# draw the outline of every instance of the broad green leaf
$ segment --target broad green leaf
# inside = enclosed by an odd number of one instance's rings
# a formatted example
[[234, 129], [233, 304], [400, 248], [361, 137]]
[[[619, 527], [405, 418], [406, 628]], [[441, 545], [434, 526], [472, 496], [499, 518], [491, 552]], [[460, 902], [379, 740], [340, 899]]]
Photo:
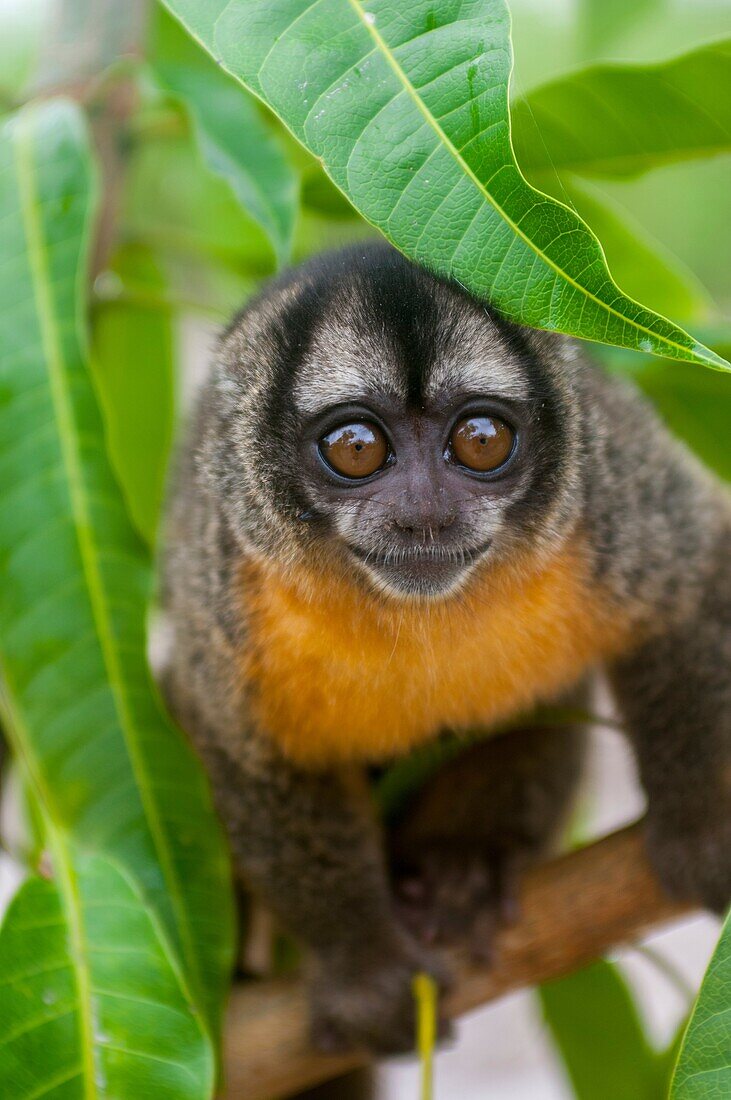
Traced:
[[97, 198], [88, 140], [79, 110], [68, 102], [57, 100], [24, 109], [0, 130], [0, 290], [3, 303], [0, 322], [0, 668], [7, 692], [14, 738], [48, 817], [94, 850], [110, 856], [138, 883], [182, 960], [196, 999], [212, 1021], [217, 1017], [229, 967], [233, 941], [228, 863], [202, 769], [185, 740], [163, 715], [145, 660], [145, 620], [150, 579], [149, 556], [132, 527], [105, 454], [103, 429], [88, 370], [84, 309], [87, 246]]
[[131, 518], [150, 545], [154, 543], [162, 500], [174, 420], [173, 316], [165, 300], [166, 283], [149, 251], [142, 245], [128, 245], [117, 252], [105, 276], [106, 285], [113, 281], [116, 293], [99, 301], [93, 314], [93, 352], [91, 363], [104, 418], [109, 455], [125, 496]]
[[593, 66], [536, 88], [512, 106], [512, 122], [516, 154], [522, 170], [530, 174], [548, 170], [571, 170], [584, 175], [629, 177], [675, 161], [712, 156], [731, 151], [731, 39], [721, 40], [661, 64], [635, 65], [606, 64]]
[[598, 241], [574, 213], [530, 187], [519, 172], [512, 152], [508, 106], [508, 84], [512, 65], [509, 16], [504, 0], [417, 0], [407, 5], [391, 0], [247, 0], [166, 0], [167, 6], [194, 32], [220, 63], [262, 98], [317, 157], [358, 210], [408, 256], [458, 280], [479, 297], [488, 296], [502, 312], [527, 324], [721, 367], [725, 364], [677, 327], [622, 295], [609, 276]]
[[631, 992], [617, 968], [609, 963], [600, 961], [579, 972], [541, 986], [539, 994], [544, 1016], [560, 1052], [577, 1100], [663, 1100], [663, 1092], [658, 1089], [657, 1056], [649, 1044]]
[[0, 1095], [11, 1100], [29, 1100], [46, 1095], [58, 1100], [94, 1100], [153, 1097], [157, 1100], [209, 1100], [215, 1079], [211, 1040], [167, 949], [155, 915], [131, 880], [111, 862], [99, 856], [82, 855], [60, 842], [54, 848], [53, 880], [33, 876], [25, 881], [10, 905], [0, 931]]
[[289, 259], [298, 204], [299, 180], [262, 115], [258, 104], [242, 87], [222, 72], [163, 9], [159, 8], [155, 16], [154, 55], [156, 73], [167, 88], [180, 98], [192, 115], [202, 155], [209, 168], [228, 182], [235, 196], [249, 216], [254, 219], [266, 234], [280, 265]]
[[726, 1100], [731, 1094], [731, 914], [727, 919], [705, 976], [681, 1049], [670, 1092], [670, 1100]]
[[645, 302], [652, 308], [662, 313], [694, 320], [706, 318], [713, 309], [709, 297], [694, 274], [610, 196], [567, 173], [552, 185], [547, 185], [546, 190], [573, 206], [601, 240], [612, 276], [636, 299]]

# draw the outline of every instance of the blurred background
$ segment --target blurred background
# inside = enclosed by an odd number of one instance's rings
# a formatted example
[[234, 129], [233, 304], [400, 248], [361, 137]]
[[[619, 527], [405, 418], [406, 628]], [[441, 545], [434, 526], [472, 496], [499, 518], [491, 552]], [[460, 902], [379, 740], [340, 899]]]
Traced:
[[[275, 271], [283, 256], [242, 205], [235, 177], [203, 138], [195, 112], [182, 102], [180, 81], [160, 82], [158, 75], [187, 57], [184, 37], [152, 3], [139, 0], [0, 0], [0, 106], [8, 107], [32, 94], [66, 91], [87, 103], [107, 174], [106, 220], [114, 224], [114, 240], [105, 239], [105, 220], [95, 272], [92, 317], [95, 358], [102, 404], [132, 402], [137, 377], [148, 378], [149, 408], [129, 407], [125, 467], [120, 472], [135, 520], [143, 534], [153, 539], [168, 447], [178, 419], [207, 364], [218, 329], [260, 281]], [[731, 157], [723, 155], [657, 167], [635, 178], [601, 178], [586, 185], [590, 200], [611, 211], [634, 238], [650, 244], [692, 292], [693, 308], [672, 317], [721, 349], [731, 347]], [[722, 0], [512, 0], [515, 56], [514, 98], [579, 66], [607, 61], [659, 62], [731, 33], [731, 4]], [[456, 1045], [437, 1057], [436, 1095], [442, 1100], [569, 1100], [574, 1094], [533, 992], [524, 992], [474, 1014], [460, 1023]], [[617, 956], [653, 1045], [666, 1046], [687, 1013], [718, 932], [716, 921], [696, 916]], [[670, 422], [721, 474], [731, 475], [731, 400], [727, 379], [675, 366], [660, 376], [657, 362], [601, 352], [612, 367], [633, 372]], [[257, 109], [248, 141], [273, 141], [292, 166], [292, 186], [301, 188], [298, 215], [292, 228], [292, 259], [372, 233], [332, 187], [317, 166], [272, 119]], [[597, 730], [581, 813], [582, 831], [587, 838], [605, 833], [637, 817], [643, 805], [630, 755], [617, 732]], [[416, 1096], [418, 1067], [409, 1059], [383, 1067], [380, 1077], [383, 1100]], [[612, 270], [632, 271], [632, 249], [623, 252], [621, 234], [603, 238]], [[7, 857], [0, 856], [0, 900], [9, 896], [17, 874]], [[172, 371], [174, 385], [155, 392], [155, 378]], [[221, 75], [221, 106], [228, 111], [228, 81]], [[161, 61], [154, 79], [145, 66], [150, 55]], [[12, 821], [14, 807], [6, 800], [2, 813]], [[599, 712], [607, 714], [608, 700], [599, 700]]]

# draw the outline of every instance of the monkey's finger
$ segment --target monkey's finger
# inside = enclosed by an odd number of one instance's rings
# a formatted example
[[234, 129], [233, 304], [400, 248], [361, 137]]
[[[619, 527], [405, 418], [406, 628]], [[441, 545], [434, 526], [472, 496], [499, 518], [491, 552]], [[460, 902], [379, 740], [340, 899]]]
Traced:
[[352, 1045], [334, 1020], [330, 1018], [316, 1016], [312, 1023], [311, 1030], [311, 1041], [314, 1048], [325, 1054], [333, 1055], [343, 1053], [351, 1049]]
[[493, 878], [490, 867], [480, 851], [462, 856], [461, 860], [445, 871], [437, 889], [435, 908], [440, 917], [441, 938], [446, 942], [464, 941], [468, 936], [478, 913], [489, 903], [493, 892]]
[[489, 966], [494, 963], [495, 955], [495, 941], [500, 922], [499, 913], [493, 904], [483, 908], [477, 915], [473, 923], [469, 940], [469, 950], [474, 961], [482, 965]]

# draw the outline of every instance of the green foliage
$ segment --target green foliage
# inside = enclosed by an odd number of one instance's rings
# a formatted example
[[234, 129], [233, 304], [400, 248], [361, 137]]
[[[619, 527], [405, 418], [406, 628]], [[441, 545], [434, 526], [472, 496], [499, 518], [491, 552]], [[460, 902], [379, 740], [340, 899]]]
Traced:
[[[512, 106], [513, 135], [518, 161], [533, 184], [576, 209], [601, 240], [613, 276], [630, 295], [664, 314], [695, 320], [709, 314], [710, 298], [689, 270], [613, 197], [577, 176], [622, 180], [668, 164], [727, 153], [731, 150], [731, 40], [722, 40], [658, 65], [598, 65], [575, 72], [531, 91]], [[698, 196], [688, 192], [685, 207], [692, 211]]]
[[706, 974], [682, 1044], [670, 1092], [670, 1100], [725, 1100], [731, 1093], [731, 914], [727, 920]]
[[706, 317], [711, 309], [709, 297], [692, 273], [639, 223], [634, 220], [616, 201], [593, 185], [567, 174], [558, 181], [546, 186], [546, 190], [571, 205], [594, 231], [602, 242], [609, 266], [617, 280], [632, 296], [664, 314], [696, 319]]
[[[3, 348], [0, 419], [3, 448], [0, 469], [0, 628], [5, 721], [25, 774], [58, 843], [69, 833], [89, 850], [112, 858], [158, 920], [170, 965], [183, 968], [199, 1011], [215, 1033], [232, 950], [231, 909], [225, 853], [204, 779], [188, 745], [162, 714], [146, 668], [144, 627], [149, 589], [149, 560], [128, 519], [105, 454], [103, 430], [88, 369], [83, 297], [89, 232], [96, 205], [96, 184], [85, 127], [78, 108], [60, 100], [24, 109], [4, 126], [0, 139], [0, 251], [3, 257], [0, 344]], [[88, 940], [75, 937], [69, 923], [76, 967], [89, 969]], [[45, 1048], [49, 1075], [58, 1052]], [[31, 890], [28, 905], [47, 895]]]
[[617, 967], [605, 961], [600, 961], [577, 973], [542, 986], [539, 995], [545, 1019], [561, 1054], [577, 1100], [666, 1100], [669, 1073], [668, 1058], [664, 1052], [659, 1055], [649, 1044], [631, 992]]
[[125, 496], [131, 518], [151, 546], [154, 542], [159, 518], [174, 423], [174, 355], [173, 312], [165, 300], [166, 283], [153, 257], [145, 246], [130, 244], [119, 249], [108, 267], [104, 281], [108, 293], [94, 311], [92, 370], [104, 417], [109, 456]]
[[[160, 708], [145, 659], [151, 559], [182, 371], [178, 320], [192, 313], [222, 321], [267, 277], [290, 260], [382, 232], [408, 254], [454, 277], [519, 320], [620, 346], [595, 348], [610, 369], [634, 377], [674, 430], [718, 473], [731, 479], [731, 388], [726, 374], [697, 369], [697, 361], [720, 367], [731, 351], [730, 326], [700, 282], [663, 242], [671, 241], [695, 270], [713, 275], [714, 298], [730, 303], [725, 258], [715, 256], [731, 211], [731, 191], [709, 158], [730, 153], [731, 47], [727, 38], [658, 64], [601, 64], [560, 76], [518, 100], [509, 121], [510, 25], [504, 0], [314, 0], [169, 0], [167, 6], [199, 40], [197, 44], [160, 5], [137, 54], [91, 81], [87, 105], [102, 129], [112, 121], [117, 163], [103, 215], [108, 248], [90, 291], [87, 255], [101, 196], [82, 110], [59, 100], [22, 108], [0, 130], [0, 499], [0, 707], [38, 840], [22, 850], [30, 873], [0, 928], [0, 1096], [210, 1098], [214, 1088], [215, 1040], [232, 952], [232, 904], [226, 856], [200, 766]], [[579, 1100], [661, 1100], [675, 1052], [652, 1050], [630, 992], [613, 966], [601, 964], [541, 992], [547, 1018]], [[529, 87], [542, 74], [607, 55], [663, 57], [662, 42], [639, 48], [631, 33], [666, 24], [675, 49], [702, 41], [719, 21], [699, 0], [691, 15], [654, 0], [618, 4], [581, 0], [578, 18], [561, 26], [550, 5], [521, 14], [521, 74]], [[728, 1093], [728, 929], [709, 971], [678, 1067], [673, 1100]], [[46, 0], [0, 6], [0, 108], [18, 103], [45, 49]], [[463, 743], [448, 738], [390, 769], [377, 792], [387, 818]], [[695, 326], [716, 355], [638, 303]]]
[[240, 205], [265, 233], [278, 265], [289, 260], [298, 205], [298, 178], [275, 135], [262, 116], [256, 101], [197, 48], [175, 22], [161, 10], [157, 18], [154, 51], [156, 72], [166, 86], [186, 105], [194, 120], [197, 138], [204, 159], [211, 170], [227, 181]]
[[99, 1097], [152, 1097], [169, 1100], [198, 1100], [211, 1094], [214, 1078], [214, 1062], [210, 1039], [171, 956], [153, 910], [145, 902], [136, 884], [108, 859], [82, 854], [58, 839], [54, 848], [53, 881], [33, 876], [25, 882], [11, 904], [0, 932], [0, 969], [4, 991], [0, 1003], [0, 1096], [11, 1098], [49, 1096], [83, 1100]]
[[121, 206], [121, 230], [123, 241], [144, 246], [154, 259], [170, 289], [173, 301], [182, 301], [218, 314], [220, 321], [233, 311], [253, 285], [253, 280], [274, 273], [274, 255], [266, 234], [240, 203], [227, 181], [209, 167], [183, 112], [173, 106], [160, 113], [160, 101], [155, 97], [151, 104], [143, 104], [133, 121], [135, 129], [127, 164]]
[[539, 87], [513, 106], [513, 131], [518, 161], [526, 172], [565, 170], [593, 176], [631, 176], [671, 162], [731, 152], [731, 38], [701, 48], [666, 63], [645, 66], [597, 65]]
[[723, 367], [725, 363], [673, 325], [622, 295], [609, 276], [598, 241], [571, 211], [530, 188], [517, 168], [511, 145], [507, 94], [511, 65], [509, 14], [503, 0], [475, 0], [467, 14], [449, 5], [441, 14], [430, 0], [410, 4], [406, 12], [390, 0], [376, 0], [366, 9], [359, 0], [290, 0], [273, 8], [267, 0], [234, 0], [226, 5], [208, 0], [167, 0], [167, 4], [225, 67], [265, 101], [309, 149], [322, 160], [326, 170], [362, 214], [411, 257], [453, 277], [479, 296], [487, 295], [506, 314], [523, 322], [596, 340]]
[[616, 38], [626, 31], [628, 26], [662, 10], [664, 6], [664, 0], [584, 0], [580, 0], [578, 7], [577, 25], [580, 51], [589, 57], [593, 57], [614, 46]]

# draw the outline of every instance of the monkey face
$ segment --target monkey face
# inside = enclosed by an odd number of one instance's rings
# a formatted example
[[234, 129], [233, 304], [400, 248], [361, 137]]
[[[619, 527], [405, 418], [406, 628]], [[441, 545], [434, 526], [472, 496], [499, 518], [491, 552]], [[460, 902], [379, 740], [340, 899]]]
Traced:
[[246, 396], [239, 405], [241, 456], [249, 489], [248, 511], [239, 510], [240, 521], [260, 543], [273, 549], [286, 516], [287, 554], [326, 555], [391, 597], [445, 597], [460, 587], [472, 573], [543, 539], [557, 526], [573, 437], [569, 370], [543, 348], [539, 335], [507, 323], [458, 288], [423, 271], [386, 246], [368, 246], [326, 257], [293, 273], [246, 312], [229, 333], [226, 383]]
[[303, 474], [317, 516], [328, 519], [329, 532], [338, 539], [344, 552], [378, 588], [395, 595], [435, 596], [453, 591], [489, 553], [504, 521], [505, 506], [521, 481], [522, 454], [530, 433], [520, 409], [489, 394], [463, 392], [413, 408], [406, 402], [358, 393], [352, 402], [328, 407], [305, 424], [301, 445]]

